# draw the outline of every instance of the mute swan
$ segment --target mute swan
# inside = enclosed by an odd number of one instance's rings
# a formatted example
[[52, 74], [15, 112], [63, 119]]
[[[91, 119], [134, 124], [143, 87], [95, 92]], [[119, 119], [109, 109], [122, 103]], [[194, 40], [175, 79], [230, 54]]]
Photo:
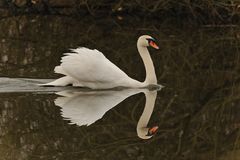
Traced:
[[64, 91], [56, 93], [58, 95], [62, 95], [55, 100], [55, 105], [60, 106], [61, 108], [63, 118], [70, 120], [71, 124], [76, 124], [80, 126], [85, 125], [89, 126], [95, 122], [103, 117], [105, 113], [127, 98], [131, 96], [142, 92], [145, 94], [146, 100], [144, 110], [138, 122], [137, 127], [137, 134], [139, 138], [144, 139], [148, 139], [152, 137], [156, 132], [158, 128], [157, 126], [147, 128], [147, 125], [152, 113], [154, 106], [157, 94], [157, 90], [153, 91], [150, 91], [146, 89], [124, 89], [126, 90], [115, 91], [111, 90], [99, 91], [71, 91]]
[[74, 53], [65, 53], [61, 60], [61, 64], [54, 69], [55, 73], [63, 74], [65, 76], [52, 82], [44, 84], [39, 84], [42, 86], [63, 86], [70, 85], [82, 87], [86, 87], [94, 89], [108, 89], [118, 87], [141, 88], [146, 87], [150, 85], [157, 85], [157, 80], [153, 63], [149, 53], [147, 47], [150, 46], [156, 49], [159, 49], [153, 37], [147, 35], [143, 35], [138, 38], [137, 44], [137, 48], [142, 59], [145, 67], [146, 73], [146, 78], [144, 82], [140, 82], [131, 78], [125, 73], [115, 65], [111, 62], [99, 51], [95, 49], [93, 50], [83, 47], [70, 50]]

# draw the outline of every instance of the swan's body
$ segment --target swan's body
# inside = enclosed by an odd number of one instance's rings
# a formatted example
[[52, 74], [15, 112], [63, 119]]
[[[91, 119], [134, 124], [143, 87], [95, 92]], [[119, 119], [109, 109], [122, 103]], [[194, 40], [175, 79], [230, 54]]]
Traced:
[[63, 86], [70, 85], [82, 87], [86, 87], [94, 89], [106, 89], [113, 88], [121, 86], [123, 87], [138, 88], [146, 87], [151, 84], [157, 85], [157, 80], [153, 63], [147, 48], [149, 45], [155, 48], [158, 48], [154, 41], [152, 37], [145, 35], [138, 38], [137, 46], [139, 53], [143, 60], [146, 71], [146, 78], [144, 82], [140, 82], [131, 78], [125, 73], [115, 65], [106, 58], [101, 52], [97, 50], [92, 50], [87, 48], [83, 48], [72, 49], [72, 53], [66, 53], [64, 57], [62, 57], [61, 64], [60, 66], [55, 67], [55, 73], [63, 74], [65, 76], [52, 82], [45, 84], [41, 84], [44, 86]]
[[70, 119], [71, 123], [76, 124], [80, 126], [85, 125], [89, 126], [90, 125], [99, 119], [101, 119], [106, 112], [114, 107], [130, 96], [138, 93], [142, 91], [140, 90], [134, 90], [124, 89], [126, 90], [113, 91], [109, 90], [105, 91], [93, 91], [89, 92], [83, 91], [84, 92], [69, 91], [65, 91], [59, 92], [56, 94], [61, 96], [56, 99], [54, 103], [56, 105], [61, 107], [62, 115], [65, 119]]
[[144, 110], [138, 122], [137, 127], [137, 134], [139, 138], [143, 139], [147, 139], [151, 138], [156, 131], [156, 127], [147, 128], [148, 123], [150, 119], [154, 106], [157, 94], [157, 90], [151, 91], [144, 89], [124, 89], [126, 90], [115, 91], [111, 90], [103, 91], [93, 91], [89, 92], [83, 91], [65, 91], [57, 93], [59, 95], [64, 97], [59, 97], [55, 100], [55, 104], [61, 107], [62, 115], [65, 119], [70, 120], [70, 123], [80, 125], [78, 126], [86, 125], [90, 125], [103, 117], [105, 113], [127, 98], [131, 96], [142, 92], [145, 94], [146, 100]]

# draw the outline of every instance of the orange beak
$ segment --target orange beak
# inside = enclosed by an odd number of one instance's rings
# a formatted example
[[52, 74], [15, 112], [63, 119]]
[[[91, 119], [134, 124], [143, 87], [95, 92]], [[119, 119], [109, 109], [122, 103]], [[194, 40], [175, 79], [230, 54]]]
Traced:
[[159, 127], [157, 126], [155, 126], [149, 129], [149, 134], [152, 135], [156, 133]]
[[157, 49], [159, 49], [158, 45], [153, 41], [150, 41], [149, 45], [154, 48]]

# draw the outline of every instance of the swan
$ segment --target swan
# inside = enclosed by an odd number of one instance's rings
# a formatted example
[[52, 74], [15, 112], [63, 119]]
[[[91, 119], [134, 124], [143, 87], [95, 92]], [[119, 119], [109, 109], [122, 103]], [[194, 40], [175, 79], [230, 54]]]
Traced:
[[42, 86], [65, 86], [70, 85], [80, 87], [85, 87], [93, 89], [108, 89], [117, 87], [138, 88], [142, 88], [147, 87], [150, 85], [157, 85], [157, 80], [154, 66], [147, 47], [151, 46], [156, 49], [160, 49], [159, 48], [156, 43], [155, 39], [148, 35], [143, 35], [138, 38], [137, 44], [137, 48], [140, 55], [143, 61], [145, 68], [146, 74], [146, 78], [144, 82], [140, 82], [131, 78], [125, 73], [110, 61], [99, 51], [95, 49], [94, 50], [82, 47], [75, 49], [71, 49], [72, 53], [65, 53], [61, 60], [61, 64], [54, 69], [55, 73], [58, 73], [64, 75], [63, 77], [46, 84], [39, 84]]
[[[148, 139], [152, 137], [156, 132], [159, 127], [155, 126], [148, 128], [147, 125], [153, 111], [157, 94], [157, 90], [151, 91], [144, 89], [126, 89], [118, 91], [111, 90], [95, 91], [76, 91], [70, 90], [58, 92], [56, 94], [61, 96], [54, 101], [55, 105], [61, 107], [61, 113], [63, 118], [69, 120], [71, 124], [77, 124], [79, 127], [84, 125], [88, 126], [92, 124], [103, 117], [105, 113], [120, 103], [127, 98], [131, 96], [142, 92], [145, 94], [146, 100], [144, 110], [137, 124], [137, 129], [136, 127], [138, 137], [142, 139]], [[160, 90], [161, 88], [157, 89]]]

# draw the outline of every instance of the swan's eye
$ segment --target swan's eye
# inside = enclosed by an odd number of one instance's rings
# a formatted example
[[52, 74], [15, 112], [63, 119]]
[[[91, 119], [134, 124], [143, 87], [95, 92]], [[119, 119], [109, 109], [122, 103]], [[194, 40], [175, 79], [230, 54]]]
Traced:
[[147, 39], [149, 46], [150, 46], [156, 49], [159, 49], [158, 45], [157, 45], [155, 40], [151, 38]]

